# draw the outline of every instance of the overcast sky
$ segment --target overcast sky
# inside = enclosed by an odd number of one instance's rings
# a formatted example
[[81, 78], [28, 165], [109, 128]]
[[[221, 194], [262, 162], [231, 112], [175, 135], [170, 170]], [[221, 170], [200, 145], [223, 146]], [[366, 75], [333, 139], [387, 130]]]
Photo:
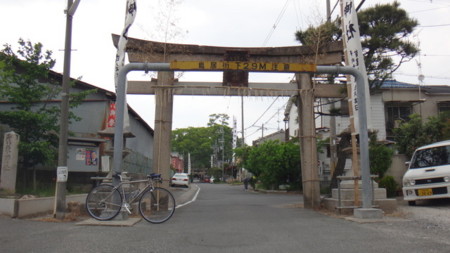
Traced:
[[[298, 45], [294, 36], [296, 30], [319, 24], [325, 19], [326, 11], [325, 0], [229, 0], [225, 1], [209, 0], [176, 0], [177, 3], [171, 13], [171, 21], [165, 37], [166, 19], [161, 16], [168, 13], [163, 0], [137, 0], [137, 17], [129, 32], [130, 37], [148, 40], [164, 41], [167, 37], [168, 42], [217, 46], [248, 47], [270, 47]], [[72, 58], [71, 77], [76, 78], [81, 76], [83, 81], [108, 90], [114, 90], [114, 62], [116, 50], [112, 44], [111, 33], [119, 34], [123, 30], [126, 0], [81, 0], [73, 20]], [[398, 70], [394, 78], [400, 81], [418, 84], [419, 63], [424, 77], [424, 85], [450, 85], [450, 0], [401, 0], [401, 5], [411, 16], [419, 21], [420, 25], [411, 38], [415, 43], [420, 43], [421, 55]], [[45, 49], [52, 50], [57, 63], [53, 70], [62, 73], [65, 29], [65, 17], [64, 10], [67, 4], [66, 0], [1, 0], [0, 5], [0, 45], [7, 43], [16, 46], [19, 38], [42, 43]], [[173, 128], [177, 128], [206, 126], [209, 114], [224, 113], [237, 118], [239, 132], [241, 128], [241, 119], [240, 98], [227, 97], [175, 96]], [[245, 99], [244, 128], [247, 143], [261, 136], [261, 125], [265, 126], [264, 134], [268, 134], [284, 128], [283, 117], [284, 108], [287, 98], [262, 98], [250, 97]], [[154, 101], [151, 95], [128, 95], [128, 103], [153, 127], [154, 113]], [[264, 74], [263, 76], [251, 75], [250, 81], [287, 82], [293, 77], [287, 74]], [[209, 73], [185, 73], [181, 80], [214, 81], [221, 81], [221, 75]], [[393, 2], [388, 0], [366, 0], [363, 9], [379, 3], [388, 3]], [[129, 75], [129, 80], [150, 78], [142, 73]], [[333, 17], [339, 14], [339, 6], [333, 11]], [[337, 0], [331, 0], [332, 9]], [[355, 4], [359, 4], [361, 0], [355, 0]]]

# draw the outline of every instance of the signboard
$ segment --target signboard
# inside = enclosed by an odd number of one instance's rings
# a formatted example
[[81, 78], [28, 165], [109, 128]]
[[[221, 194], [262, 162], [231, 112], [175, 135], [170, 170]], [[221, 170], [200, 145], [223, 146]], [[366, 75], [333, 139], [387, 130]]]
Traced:
[[[343, 5], [342, 12], [343, 32], [344, 44], [346, 49], [345, 51], [347, 60], [346, 65], [356, 68], [361, 72], [364, 80], [364, 86], [366, 97], [367, 119], [367, 123], [368, 129], [371, 129], [370, 112], [371, 112], [369, 87], [366, 69], [364, 61], [360, 37], [359, 26], [356, 11], [354, 5], [353, 0], [341, 0]], [[357, 95], [357, 86], [354, 76], [349, 76], [351, 87], [350, 99], [352, 103], [353, 109], [354, 124], [356, 133], [359, 133], [359, 122], [358, 113], [359, 105]]]
[[239, 70], [253, 72], [316, 72], [316, 65], [312, 64], [287, 63], [265, 62], [253, 62], [231, 61], [174, 61], [170, 63], [170, 68], [173, 70], [194, 70], [201, 71], [201, 70], [210, 71]]
[[71, 172], [98, 172], [100, 167], [99, 147], [95, 146], [86, 146], [79, 144], [74, 144], [68, 145], [68, 166]]
[[67, 182], [68, 176], [68, 168], [66, 167], [57, 167], [57, 182]]

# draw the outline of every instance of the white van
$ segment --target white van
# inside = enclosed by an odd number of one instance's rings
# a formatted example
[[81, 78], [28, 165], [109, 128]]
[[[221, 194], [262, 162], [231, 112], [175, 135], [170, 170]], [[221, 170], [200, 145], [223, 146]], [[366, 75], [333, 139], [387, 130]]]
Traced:
[[416, 205], [416, 200], [445, 198], [450, 198], [450, 140], [439, 142], [417, 148], [414, 153], [408, 169], [403, 177], [403, 192], [404, 200], [408, 201], [408, 205]]

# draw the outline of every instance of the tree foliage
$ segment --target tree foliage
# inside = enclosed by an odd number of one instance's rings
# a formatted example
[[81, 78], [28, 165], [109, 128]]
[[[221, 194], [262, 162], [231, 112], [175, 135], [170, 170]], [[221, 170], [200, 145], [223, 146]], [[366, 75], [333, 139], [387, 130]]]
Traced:
[[243, 162], [242, 166], [258, 178], [266, 189], [271, 189], [276, 188], [281, 184], [288, 184], [299, 187], [301, 183], [300, 160], [300, 149], [298, 144], [292, 142], [282, 143], [278, 141], [267, 141], [257, 146], [251, 147], [246, 147], [237, 149], [236, 155], [240, 157]]
[[399, 127], [394, 129], [395, 139], [397, 147], [399, 152], [406, 155], [410, 159], [413, 153], [418, 147], [435, 142], [450, 139], [450, 117], [449, 113], [442, 113], [436, 117], [430, 117], [424, 122], [418, 114], [413, 114], [409, 116], [409, 121], [402, 122]]
[[[20, 135], [19, 154], [20, 158], [19, 163], [19, 172], [23, 172], [30, 168], [40, 164], [45, 165], [50, 165], [56, 161], [59, 126], [59, 119], [60, 109], [59, 104], [52, 103], [59, 95], [61, 89], [57, 82], [49, 77], [49, 72], [55, 63], [51, 51], [44, 51], [41, 43], [32, 44], [32, 42], [19, 39], [18, 44], [18, 48], [15, 53], [10, 45], [6, 44], [0, 54], [0, 99], [11, 106], [9, 110], [0, 111], [0, 123], [6, 125], [11, 129]], [[95, 91], [92, 90], [72, 95], [71, 100], [71, 107], [78, 105], [82, 99], [90, 93]]]
[[[418, 23], [415, 19], [410, 18], [406, 11], [400, 8], [400, 3], [396, 1], [390, 4], [378, 4], [373, 7], [362, 10], [357, 13], [365, 64], [369, 79], [369, 83], [371, 90], [377, 88], [387, 79], [392, 77], [392, 73], [396, 71], [403, 63], [409, 61], [417, 54], [419, 50], [415, 44], [408, 40]], [[297, 40], [304, 45], [314, 45], [319, 48], [324, 44], [333, 41], [337, 41], [341, 39], [342, 30], [340, 28], [341, 26], [339, 18], [333, 22], [328, 22], [317, 27], [310, 26], [306, 31], [297, 31], [295, 35]]]
[[[410, 18], [407, 12], [400, 8], [400, 3], [395, 1], [391, 4], [378, 4], [373, 7], [364, 10], [358, 13], [358, 18], [360, 26], [360, 31], [362, 39], [362, 46], [364, 50], [364, 57], [368, 75], [373, 80], [377, 80], [377, 82], [371, 81], [371, 88], [380, 86], [387, 78], [391, 78], [392, 74], [399, 68], [401, 64], [410, 60], [417, 54], [419, 50], [415, 44], [408, 40], [414, 29], [418, 24], [417, 20]], [[394, 60], [393, 55], [399, 58]]]
[[[217, 155], [216, 159], [223, 161], [231, 161], [232, 153], [232, 131], [230, 127], [228, 127], [228, 122], [229, 116], [225, 114], [212, 114], [206, 127], [193, 127], [178, 129], [172, 131], [172, 151], [175, 151], [185, 155], [185, 158], [189, 152], [190, 153], [192, 164], [191, 162], [192, 167], [202, 169], [211, 167], [211, 155]], [[223, 146], [222, 143], [222, 136], [223, 138]]]
[[210, 158], [212, 154], [212, 143], [211, 134], [208, 128], [204, 127], [191, 127], [187, 128], [177, 129], [172, 131], [172, 151], [175, 151], [185, 155], [186, 158], [188, 153], [190, 153], [191, 160], [191, 164], [193, 168], [205, 168], [209, 167], [210, 163]]
[[376, 133], [372, 133], [370, 137], [369, 150], [370, 170], [372, 174], [378, 175], [378, 178], [381, 179], [385, 176], [384, 175], [389, 168], [392, 162], [392, 159], [394, 152], [392, 149], [383, 144], [377, 142], [377, 138]]

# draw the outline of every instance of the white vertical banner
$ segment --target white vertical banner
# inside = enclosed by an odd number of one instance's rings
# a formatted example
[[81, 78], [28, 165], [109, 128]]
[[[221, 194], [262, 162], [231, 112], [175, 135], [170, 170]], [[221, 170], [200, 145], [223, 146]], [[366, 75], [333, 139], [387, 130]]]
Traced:
[[[366, 69], [363, 56], [360, 35], [358, 20], [353, 0], [341, 0], [342, 8], [343, 35], [345, 52], [347, 61], [346, 60], [346, 65], [356, 68], [360, 71], [364, 79], [364, 86], [366, 97], [365, 101], [367, 110], [367, 123], [368, 129], [372, 129], [371, 118], [371, 108], [369, 87]], [[351, 87], [351, 93], [349, 97], [352, 103], [354, 120], [355, 132], [359, 134], [359, 121], [358, 114], [359, 106], [357, 94], [357, 87], [354, 76], [349, 76]]]
[[[118, 85], [118, 75], [120, 70], [124, 65], [126, 51], [126, 47], [128, 40], [128, 32], [135, 19], [136, 15], [136, 0], [127, 0], [126, 6], [126, 10], [125, 23], [124, 28], [120, 36], [117, 49], [115, 65], [115, 77], [114, 75], [116, 93], [117, 95]], [[123, 128], [129, 130], [130, 125], [126, 98], [126, 94], [125, 96], [124, 122]], [[127, 81], [124, 85], [127, 86]], [[127, 90], [126, 88], [125, 86], [125, 90]]]

